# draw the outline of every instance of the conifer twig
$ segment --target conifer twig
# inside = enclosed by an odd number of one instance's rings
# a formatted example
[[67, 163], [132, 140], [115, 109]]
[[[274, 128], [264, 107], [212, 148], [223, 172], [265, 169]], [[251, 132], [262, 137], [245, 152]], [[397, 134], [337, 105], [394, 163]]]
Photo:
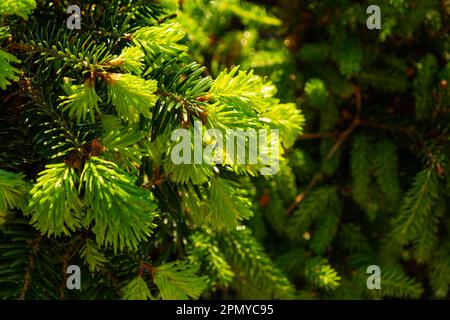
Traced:
[[[327, 161], [331, 159], [347, 139], [352, 132], [360, 125], [361, 121], [361, 110], [362, 104], [361, 91], [358, 86], [353, 85], [356, 102], [356, 112], [355, 117], [349, 127], [343, 132], [339, 136], [337, 140], [326, 155], [323, 161]], [[287, 210], [287, 214], [291, 214], [294, 209], [299, 205], [304, 198], [317, 183], [323, 175], [320, 171], [315, 174], [305, 190], [298, 194], [293, 202]]]
[[20, 290], [19, 300], [25, 300], [25, 297], [30, 285], [31, 281], [31, 273], [34, 269], [35, 265], [35, 257], [39, 251], [40, 247], [40, 242], [42, 238], [42, 236], [40, 233], [33, 242], [32, 240], [31, 246], [32, 245], [31, 249], [32, 249], [30, 254], [28, 258], [28, 264], [24, 277], [24, 282], [21, 291]]
[[306, 133], [302, 135], [297, 139], [300, 140], [310, 140], [326, 138], [332, 138], [336, 136], [336, 133], [334, 132], [320, 132], [318, 133]]

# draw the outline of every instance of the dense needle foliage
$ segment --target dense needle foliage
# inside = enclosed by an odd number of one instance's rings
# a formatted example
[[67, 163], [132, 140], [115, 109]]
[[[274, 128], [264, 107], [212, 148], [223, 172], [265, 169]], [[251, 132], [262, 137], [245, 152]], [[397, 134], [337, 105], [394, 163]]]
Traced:
[[[130, 0], [83, 1], [5, 0], [0, 3], [0, 285], [0, 297], [7, 299], [191, 299], [205, 298], [304, 299], [449, 298], [450, 274], [450, 102], [448, 83], [450, 75], [449, 0], [383, 0], [376, 3], [381, 7], [382, 29], [370, 31], [366, 26], [368, 1], [350, 1]], [[280, 154], [270, 154], [272, 161], [281, 161], [278, 174], [264, 177], [264, 164], [235, 164], [227, 152], [223, 163], [175, 164], [170, 157], [177, 144], [172, 138], [173, 130], [182, 128], [193, 134], [198, 123], [205, 129], [279, 129], [281, 141]], [[68, 290], [66, 284], [68, 265], [80, 265], [82, 290]], [[372, 264], [381, 267], [381, 290], [368, 290], [366, 268]], [[81, 7], [81, 30], [66, 27], [68, 5]], [[208, 134], [201, 143], [206, 148], [215, 142]]]

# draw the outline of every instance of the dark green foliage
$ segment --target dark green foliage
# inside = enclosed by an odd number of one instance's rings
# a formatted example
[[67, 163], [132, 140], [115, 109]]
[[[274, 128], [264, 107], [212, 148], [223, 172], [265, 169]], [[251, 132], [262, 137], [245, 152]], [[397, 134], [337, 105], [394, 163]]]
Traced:
[[[273, 181], [257, 181], [257, 197], [263, 221], [255, 214], [249, 222], [274, 256], [277, 263], [296, 286], [299, 298], [339, 298], [350, 299], [391, 297], [408, 298], [448, 298], [449, 216], [449, 90], [449, 42], [448, 26], [450, 4], [446, 1], [379, 1], [382, 18], [382, 30], [367, 30], [366, 25], [368, 1], [274, 1], [271, 10], [283, 23], [283, 27], [275, 28], [263, 22], [249, 21], [237, 14], [234, 19], [228, 18], [236, 1], [211, 2], [198, 0], [186, 6], [181, 21], [195, 26], [187, 32], [198, 48], [198, 55], [207, 61], [214, 76], [222, 66], [253, 65], [256, 73], [267, 75], [279, 88], [277, 96], [286, 101], [296, 99], [302, 106], [306, 121], [305, 133], [288, 152], [280, 173]], [[368, 290], [366, 268], [371, 264], [379, 265], [382, 272], [382, 290]], [[223, 18], [218, 21], [211, 19], [218, 11]], [[208, 34], [213, 35], [206, 46], [205, 39]], [[268, 29], [277, 41], [267, 37]]]

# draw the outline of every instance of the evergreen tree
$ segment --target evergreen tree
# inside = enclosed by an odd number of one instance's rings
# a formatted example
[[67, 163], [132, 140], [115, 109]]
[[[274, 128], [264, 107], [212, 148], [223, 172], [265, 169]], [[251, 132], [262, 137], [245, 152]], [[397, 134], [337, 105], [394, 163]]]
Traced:
[[[368, 1], [270, 1], [271, 6], [238, 0], [139, 0], [73, 1], [81, 10], [81, 30], [66, 26], [68, 2], [39, 0], [7, 0], [0, 3], [0, 109], [0, 296], [5, 299], [182, 299], [215, 298], [290, 299], [341, 298], [449, 298], [450, 272], [450, 218], [448, 211], [450, 185], [449, 92], [450, 61], [448, 28], [450, 5], [447, 1], [379, 0], [382, 11], [382, 30], [368, 30], [366, 25]], [[272, 160], [281, 162], [276, 176], [263, 176], [264, 165], [237, 164], [230, 160], [235, 154], [225, 153], [224, 163], [175, 164], [170, 156], [178, 148], [172, 134], [178, 128], [194, 134], [199, 123], [203, 134], [208, 129], [279, 129], [282, 147]], [[80, 265], [82, 290], [69, 290], [66, 286], [68, 265]], [[366, 283], [368, 265], [381, 267], [381, 290], [368, 290]], [[210, 147], [218, 141], [207, 135], [201, 146]]]
[[[283, 104], [275, 97], [276, 89], [268, 80], [238, 68], [225, 69], [215, 78], [190, 55], [185, 28], [176, 19], [178, 8], [177, 1], [84, 1], [75, 3], [81, 10], [81, 29], [68, 28], [65, 21], [76, 17], [66, 15], [66, 4], [59, 1], [16, 1], [0, 3], [0, 12], [3, 17], [0, 84], [3, 90], [1, 123], [2, 143], [0, 182], [2, 226], [0, 269], [2, 297], [28, 299], [80, 298], [87, 299], [188, 299], [210, 294], [218, 284], [238, 287], [242, 281], [255, 286], [270, 297], [291, 297], [294, 293], [294, 287], [269, 258], [250, 230], [240, 228], [253, 214], [251, 178], [259, 175], [272, 162], [252, 164], [235, 162], [232, 148], [225, 150], [225, 162], [173, 163], [172, 154], [180, 141], [173, 139], [174, 130], [183, 128], [193, 135], [199, 122], [203, 135], [209, 129], [279, 129], [286, 144], [301, 132], [303, 117], [294, 104]], [[68, 265], [82, 266], [82, 290], [67, 290]], [[216, 143], [213, 136], [202, 140], [200, 146], [205, 148]], [[269, 161], [279, 161], [283, 153], [268, 152]], [[200, 270], [206, 261], [209, 267], [208, 271]]]

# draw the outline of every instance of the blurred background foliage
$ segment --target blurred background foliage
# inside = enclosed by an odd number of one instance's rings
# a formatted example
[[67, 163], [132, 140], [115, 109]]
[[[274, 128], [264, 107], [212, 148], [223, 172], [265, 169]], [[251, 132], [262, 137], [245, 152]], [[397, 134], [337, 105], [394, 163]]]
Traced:
[[[370, 15], [365, 12], [371, 1], [306, 1], [284, 0], [257, 1], [219, 0], [180, 1], [181, 11], [177, 19], [186, 27], [194, 58], [205, 64], [212, 75], [217, 75], [220, 70], [239, 65], [271, 80], [278, 88], [278, 97], [283, 102], [295, 102], [306, 116], [306, 131], [287, 152], [279, 175], [270, 181], [259, 179], [256, 183], [258, 191], [255, 200], [259, 213], [250, 222], [251, 227], [278, 266], [287, 274], [302, 298], [369, 298], [384, 297], [429, 298], [448, 298], [450, 281], [449, 147], [449, 101], [448, 82], [450, 73], [449, 30], [450, 1], [419, 1], [383, 0], [376, 3], [381, 9], [381, 30], [367, 30], [366, 21]], [[379, 265], [382, 272], [382, 290], [366, 290], [366, 268], [371, 264]], [[247, 289], [240, 292], [244, 297], [254, 298], [256, 293]]]

